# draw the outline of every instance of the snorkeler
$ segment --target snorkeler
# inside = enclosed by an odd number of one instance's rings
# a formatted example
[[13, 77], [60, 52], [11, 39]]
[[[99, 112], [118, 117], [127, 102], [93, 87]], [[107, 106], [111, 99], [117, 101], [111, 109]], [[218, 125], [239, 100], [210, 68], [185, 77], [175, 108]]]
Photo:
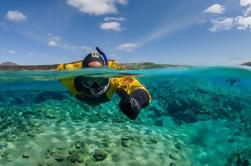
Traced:
[[[81, 101], [93, 105], [97, 105], [109, 101], [112, 97], [116, 91], [121, 99], [119, 103], [119, 107], [122, 112], [130, 119], [135, 120], [139, 114], [141, 109], [147, 106], [151, 102], [151, 97], [149, 93], [146, 89], [135, 77], [131, 76], [127, 76], [115, 78], [99, 77], [91, 77], [86, 75], [74, 77], [61, 79], [60, 81], [64, 86], [68, 88], [72, 95]], [[67, 64], [60, 64], [57, 68], [57, 70], [72, 70], [84, 68], [89, 68], [93, 67], [95, 68], [102, 67], [106, 67], [114, 69], [124, 69], [125, 67], [120, 65], [114, 60], [107, 60], [106, 56], [102, 50], [97, 47], [96, 49], [97, 51], [89, 53], [84, 59], [85, 60]]]

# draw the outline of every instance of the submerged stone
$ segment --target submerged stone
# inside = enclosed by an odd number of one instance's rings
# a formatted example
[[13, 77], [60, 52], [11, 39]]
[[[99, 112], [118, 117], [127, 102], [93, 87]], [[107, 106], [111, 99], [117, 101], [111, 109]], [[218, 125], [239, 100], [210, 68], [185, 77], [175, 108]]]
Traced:
[[251, 148], [247, 149], [246, 149], [240, 152], [236, 152], [231, 155], [227, 160], [225, 166], [249, 166], [251, 163]]
[[30, 157], [28, 153], [26, 152], [25, 152], [22, 157], [25, 158], [29, 158]]
[[105, 151], [101, 149], [97, 149], [96, 151], [95, 149], [95, 152], [93, 156], [96, 162], [97, 161], [101, 161], [106, 159], [107, 158], [107, 154], [106, 151]]
[[172, 162], [168, 165], [171, 166], [176, 166], [176, 164]]
[[86, 147], [85, 142], [81, 141], [77, 141], [75, 144], [75, 148], [77, 149], [84, 148]]
[[11, 153], [10, 152], [6, 150], [7, 151], [4, 151], [1, 155], [2, 159], [3, 158], [9, 157], [7, 156]]
[[30, 131], [26, 134], [31, 137], [35, 137], [36, 135], [34, 131]]
[[228, 142], [233, 143], [235, 140], [233, 138], [229, 138], [228, 141]]
[[66, 158], [73, 163], [79, 162], [80, 163], [84, 162], [83, 161], [83, 160], [79, 154], [75, 153], [71, 154]]
[[150, 138], [146, 140], [146, 143], [149, 144], [157, 144], [158, 143], [156, 139], [154, 138]]
[[62, 101], [64, 99], [64, 95], [62, 93], [54, 91], [45, 91], [43, 92], [38, 94], [34, 100], [35, 103], [40, 103], [50, 99], [55, 100]]
[[56, 160], [60, 162], [64, 160], [64, 156], [60, 155], [56, 155], [55, 157], [55, 161]]
[[122, 141], [121, 144], [123, 147], [129, 147], [129, 145], [128, 141]]

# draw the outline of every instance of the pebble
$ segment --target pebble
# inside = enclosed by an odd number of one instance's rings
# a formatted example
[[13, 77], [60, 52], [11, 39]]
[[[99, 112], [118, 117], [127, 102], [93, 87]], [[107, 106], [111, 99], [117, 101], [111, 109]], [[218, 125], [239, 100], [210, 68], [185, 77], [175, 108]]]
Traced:
[[173, 160], [177, 160], [177, 159], [174, 155], [170, 154], [169, 157], [170, 158]]
[[228, 142], [233, 143], [234, 141], [234, 139], [233, 138], [229, 138], [228, 141]]
[[1, 155], [2, 158], [6, 158], [9, 154], [9, 151], [4, 151]]
[[35, 137], [35, 133], [32, 131], [30, 131], [26, 134], [31, 137]]
[[123, 147], [129, 147], [128, 142], [126, 141], [122, 141], [121, 144]]
[[69, 160], [73, 163], [77, 162], [82, 163], [83, 161], [83, 160], [78, 154], [74, 153], [72, 154], [71, 154], [66, 158]]
[[121, 141], [128, 141], [130, 139], [127, 137], [121, 137]]
[[85, 142], [81, 141], [77, 141], [75, 144], [75, 148], [78, 149], [86, 147], [85, 146]]
[[100, 149], [96, 149], [98, 150], [95, 150], [95, 154], [93, 156], [96, 162], [97, 161], [101, 161], [107, 158], [107, 154], [104, 150]]
[[172, 162], [168, 165], [171, 166], [176, 166], [176, 164]]
[[146, 143], [149, 144], [157, 144], [157, 140], [153, 138], [149, 138], [151, 139], [148, 139]]
[[63, 161], [64, 160], [64, 156], [60, 155], [56, 155], [55, 160], [59, 162]]
[[176, 143], [175, 146], [176, 149], [181, 150], [182, 149], [182, 145], [180, 143]]
[[23, 155], [23, 158], [29, 158], [29, 154], [25, 152]]

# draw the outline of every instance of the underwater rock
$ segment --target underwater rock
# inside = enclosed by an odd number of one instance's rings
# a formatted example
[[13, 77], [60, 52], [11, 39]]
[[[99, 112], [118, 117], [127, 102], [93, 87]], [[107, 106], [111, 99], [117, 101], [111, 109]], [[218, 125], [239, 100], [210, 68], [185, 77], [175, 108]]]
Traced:
[[27, 135], [31, 137], [35, 137], [36, 136], [35, 131], [28, 131]]
[[180, 144], [179, 142], [175, 144], [175, 148], [179, 150], [183, 149], [182, 148], [181, 142]]
[[121, 144], [123, 147], [129, 147], [128, 141], [122, 141]]
[[86, 146], [84, 141], [78, 141], [75, 143], [75, 147], [76, 149], [85, 148]]
[[158, 143], [156, 139], [154, 138], [150, 138], [146, 140], [146, 143], [149, 144], [157, 144]]
[[180, 160], [180, 157], [176, 154], [169, 154], [169, 158], [175, 161]]
[[83, 161], [83, 160], [79, 154], [75, 153], [71, 154], [66, 158], [73, 163], [79, 162], [80, 163], [84, 162]]
[[24, 158], [28, 159], [30, 157], [28, 153], [27, 152], [23, 152], [25, 153], [21, 156]]
[[171, 166], [176, 166], [176, 164], [172, 162], [168, 165]]
[[67, 152], [70, 154], [88, 154], [88, 149], [85, 142], [83, 141], [76, 141], [73, 145], [72, 143], [70, 150]]
[[202, 110], [202, 106], [197, 102], [194, 100], [190, 100], [178, 99], [175, 101], [170, 101], [168, 102], [168, 106], [167, 110], [168, 114], [174, 118], [174, 120], [182, 121], [188, 123], [196, 122], [196, 112], [200, 112], [197, 110]]
[[50, 99], [55, 100], [62, 101], [64, 99], [64, 95], [60, 92], [54, 91], [44, 91], [38, 94], [34, 100], [35, 103], [40, 103]]
[[106, 159], [108, 155], [107, 154], [105, 150], [101, 149], [97, 149], [96, 151], [95, 149], [95, 152], [93, 156], [96, 162], [97, 161], [101, 161]]
[[228, 142], [233, 143], [235, 140], [233, 138], [229, 138], [228, 141]]
[[10, 153], [10, 152], [6, 150], [7, 151], [2, 152], [1, 157], [3, 158], [7, 158]]
[[[2, 149], [7, 147], [7, 143], [0, 143], [0, 149]], [[8, 140], [7, 139], [7, 141], [8, 141]]]
[[129, 137], [121, 137], [121, 145], [124, 147], [129, 147], [129, 145], [128, 140], [129, 142]]
[[12, 104], [20, 105], [24, 103], [25, 103], [23, 99], [19, 97], [14, 97], [14, 103]]
[[235, 152], [228, 158], [226, 163], [225, 166], [249, 166], [251, 163], [251, 148], [243, 150], [240, 152]]
[[55, 157], [55, 160], [59, 162], [63, 161], [64, 160], [64, 156], [59, 154], [58, 153]]

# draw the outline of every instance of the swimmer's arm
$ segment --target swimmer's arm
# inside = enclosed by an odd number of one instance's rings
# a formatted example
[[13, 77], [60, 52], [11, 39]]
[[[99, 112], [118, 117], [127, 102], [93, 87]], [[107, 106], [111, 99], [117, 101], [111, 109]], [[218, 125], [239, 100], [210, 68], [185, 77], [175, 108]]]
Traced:
[[115, 81], [116, 81], [115, 84], [117, 91], [117, 92], [121, 99], [119, 106], [122, 112], [128, 116], [129, 118], [133, 120], [136, 119], [140, 112], [141, 108], [143, 108], [147, 106], [151, 101], [151, 96], [149, 92], [147, 90], [136, 78], [132, 77], [124, 77], [120, 78], [116, 78]]
[[82, 68], [82, 61], [78, 61], [76, 62], [64, 64], [59, 64], [56, 69], [57, 71], [70, 70], [77, 70]]

